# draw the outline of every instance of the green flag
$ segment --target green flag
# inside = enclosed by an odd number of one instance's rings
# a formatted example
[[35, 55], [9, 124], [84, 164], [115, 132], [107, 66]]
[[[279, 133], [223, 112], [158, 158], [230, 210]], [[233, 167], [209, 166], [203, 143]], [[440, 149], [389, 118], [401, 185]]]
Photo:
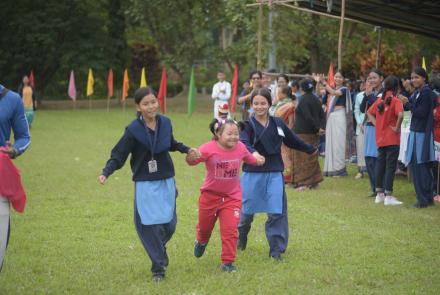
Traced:
[[190, 81], [189, 89], [188, 94], [188, 116], [191, 116], [194, 110], [195, 104], [196, 89], [195, 85], [194, 72], [194, 67], [192, 67]]

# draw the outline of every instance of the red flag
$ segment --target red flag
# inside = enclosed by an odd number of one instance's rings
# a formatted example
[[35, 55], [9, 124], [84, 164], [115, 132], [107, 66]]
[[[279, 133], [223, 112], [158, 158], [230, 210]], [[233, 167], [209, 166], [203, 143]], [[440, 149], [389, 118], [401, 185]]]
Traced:
[[236, 63], [234, 66], [234, 71], [232, 81], [232, 92], [231, 96], [230, 105], [231, 114], [235, 112], [236, 99], [238, 86], [238, 67]]
[[112, 69], [109, 69], [108, 76], [107, 84], [108, 90], [108, 96], [109, 98], [113, 96], [113, 73]]
[[333, 65], [331, 62], [329, 67], [328, 74], [328, 79], [327, 84], [332, 87], [336, 86], [334, 84], [334, 72]]
[[34, 76], [32, 68], [29, 75], [29, 82], [31, 87], [34, 88], [35, 88]]
[[166, 69], [167, 68], [163, 67], [162, 72], [160, 86], [158, 96], [161, 112], [164, 114], [166, 113], [166, 105], [167, 85], [167, 76]]

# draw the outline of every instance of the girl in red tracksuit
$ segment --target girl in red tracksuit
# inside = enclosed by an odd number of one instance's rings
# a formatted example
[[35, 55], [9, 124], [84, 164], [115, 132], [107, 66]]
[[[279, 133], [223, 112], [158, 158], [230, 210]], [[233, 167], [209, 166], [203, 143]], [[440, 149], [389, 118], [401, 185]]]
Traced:
[[260, 165], [264, 164], [264, 158], [257, 153], [251, 154], [246, 148], [244, 144], [239, 141], [239, 129], [237, 123], [232, 120], [220, 120], [214, 119], [210, 125], [210, 129], [214, 136], [212, 140], [200, 146], [199, 150], [201, 154], [200, 159], [194, 159], [190, 156], [186, 157], [189, 165], [195, 165], [201, 162], [205, 162], [207, 172], [205, 180], [201, 188], [201, 194], [199, 200], [199, 214], [198, 223], [196, 229], [196, 240], [194, 250], [194, 255], [198, 258], [202, 256], [208, 243], [217, 218], [220, 220], [220, 228], [222, 244], [222, 250], [221, 259], [222, 261], [221, 270], [225, 272], [235, 272], [237, 268], [233, 265], [236, 254], [236, 246], [238, 237], [237, 228], [240, 219], [240, 215], [242, 199], [242, 193], [240, 183], [240, 167], [243, 160], [246, 164], [256, 165]]

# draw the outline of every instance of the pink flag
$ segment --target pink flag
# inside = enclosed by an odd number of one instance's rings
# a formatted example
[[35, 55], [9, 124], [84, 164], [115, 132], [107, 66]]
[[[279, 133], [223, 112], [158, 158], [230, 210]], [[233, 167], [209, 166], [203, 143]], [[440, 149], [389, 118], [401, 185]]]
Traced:
[[235, 111], [236, 99], [237, 95], [238, 83], [238, 66], [236, 63], [234, 66], [234, 69], [232, 81], [232, 93], [230, 102], [231, 108], [231, 113], [234, 113]]
[[69, 84], [68, 89], [68, 95], [71, 99], [75, 101], [76, 99], [76, 91], [74, 75], [74, 71], [72, 70], [70, 74]]

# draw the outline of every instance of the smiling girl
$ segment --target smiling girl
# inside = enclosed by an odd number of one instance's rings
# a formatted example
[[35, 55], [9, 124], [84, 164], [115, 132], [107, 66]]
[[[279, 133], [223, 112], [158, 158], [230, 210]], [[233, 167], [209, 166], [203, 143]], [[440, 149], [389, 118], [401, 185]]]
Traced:
[[116, 170], [122, 168], [129, 154], [131, 154], [130, 164], [133, 175], [132, 179], [135, 184], [134, 221], [138, 235], [152, 262], [151, 269], [154, 281], [161, 281], [165, 276], [165, 270], [168, 265], [168, 258], [165, 246], [172, 236], [175, 230], [177, 221], [176, 214], [176, 203], [177, 191], [174, 179], [175, 171], [169, 151], [177, 151], [190, 154], [194, 158], [198, 158], [198, 152], [175, 140], [173, 136], [171, 121], [167, 117], [157, 114], [159, 103], [151, 87], [145, 87], [137, 90], [134, 96], [137, 112], [137, 117], [126, 129], [122, 137], [111, 152], [111, 156], [99, 177], [99, 183], [104, 184], [109, 176]]
[[194, 251], [194, 255], [198, 258], [203, 255], [207, 244], [210, 238], [217, 219], [219, 219], [222, 244], [222, 250], [221, 259], [222, 261], [221, 270], [227, 272], [235, 272], [236, 268], [233, 264], [236, 256], [237, 228], [240, 216], [242, 194], [240, 184], [240, 169], [242, 161], [251, 165], [262, 165], [265, 159], [256, 153], [253, 155], [247, 150], [244, 144], [239, 141], [239, 129], [237, 123], [232, 120], [220, 120], [214, 119], [210, 125], [210, 129], [214, 136], [212, 140], [202, 145], [199, 149], [201, 156], [198, 160], [192, 160], [191, 157], [187, 157], [188, 164], [195, 165], [201, 162], [205, 162], [207, 172], [205, 180], [201, 188], [201, 194], [199, 200], [199, 220], [197, 226], [197, 236]]
[[239, 226], [239, 239], [237, 247], [242, 250], [246, 248], [248, 236], [255, 213], [263, 212], [268, 214], [266, 225], [266, 236], [270, 247], [269, 256], [276, 260], [280, 260], [287, 247], [288, 239], [288, 231], [287, 203], [282, 172], [284, 168], [281, 153], [281, 144], [284, 143], [287, 147], [300, 150], [310, 154], [317, 153], [317, 149], [313, 146], [305, 143], [291, 131], [281, 118], [269, 116], [268, 111], [272, 101], [270, 91], [266, 88], [262, 88], [253, 92], [251, 96], [251, 103], [254, 113], [250, 119], [244, 122], [240, 138], [250, 152], [262, 155], [265, 159], [264, 165], [257, 167], [244, 164], [243, 169], [244, 173], [241, 178], [241, 183], [243, 191], [243, 204]]

